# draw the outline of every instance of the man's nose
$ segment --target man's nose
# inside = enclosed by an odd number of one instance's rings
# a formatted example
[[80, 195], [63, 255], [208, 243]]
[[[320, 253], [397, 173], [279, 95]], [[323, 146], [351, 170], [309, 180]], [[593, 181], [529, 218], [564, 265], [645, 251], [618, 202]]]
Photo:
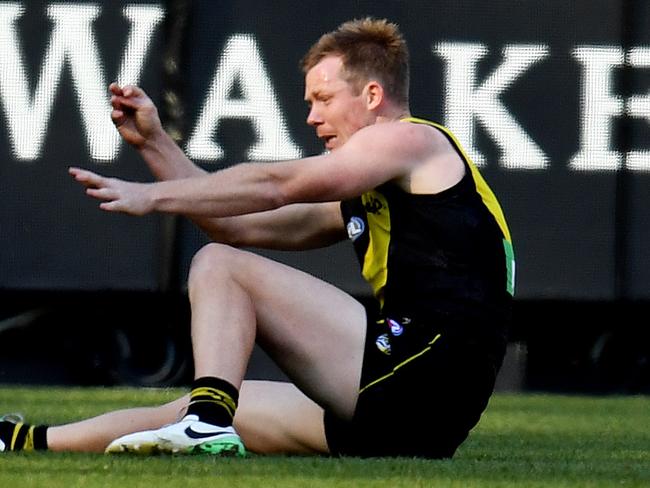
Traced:
[[322, 118], [315, 108], [312, 106], [309, 111], [307, 118], [307, 124], [311, 126], [316, 126], [323, 123]]

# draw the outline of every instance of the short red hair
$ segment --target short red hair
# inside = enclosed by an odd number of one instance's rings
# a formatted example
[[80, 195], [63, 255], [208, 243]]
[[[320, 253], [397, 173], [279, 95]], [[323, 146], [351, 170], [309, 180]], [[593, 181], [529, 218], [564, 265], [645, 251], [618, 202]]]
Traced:
[[362, 19], [351, 20], [342, 24], [334, 31], [324, 34], [309, 50], [300, 63], [305, 74], [327, 56], [341, 56], [343, 63], [343, 76], [359, 93], [367, 82], [374, 80], [380, 83], [389, 97], [400, 105], [407, 106], [409, 94], [409, 54], [407, 45], [397, 25], [386, 20], [367, 17]]

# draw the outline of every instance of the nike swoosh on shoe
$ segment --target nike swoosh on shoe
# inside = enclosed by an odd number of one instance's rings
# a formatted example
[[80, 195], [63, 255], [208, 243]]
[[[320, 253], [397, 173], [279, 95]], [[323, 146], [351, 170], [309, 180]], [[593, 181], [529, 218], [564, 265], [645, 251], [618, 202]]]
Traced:
[[202, 439], [222, 434], [230, 434], [230, 432], [223, 430], [219, 430], [211, 432], [198, 432], [192, 429], [192, 426], [188, 426], [184, 432], [189, 438], [196, 439]]

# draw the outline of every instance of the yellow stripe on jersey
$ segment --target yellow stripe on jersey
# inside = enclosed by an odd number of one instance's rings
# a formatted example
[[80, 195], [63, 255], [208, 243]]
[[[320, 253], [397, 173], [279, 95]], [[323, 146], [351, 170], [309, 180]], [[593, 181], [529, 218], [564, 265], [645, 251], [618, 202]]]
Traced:
[[487, 184], [471, 159], [455, 136], [445, 127], [430, 121], [413, 117], [402, 118], [401, 121], [411, 122], [424, 124], [432, 126], [445, 133], [453, 142], [455, 146], [469, 167], [478, 192], [487, 208], [494, 216], [506, 240], [511, 243], [511, 236], [502, 210], [494, 194]]
[[504, 237], [503, 243], [506, 256], [507, 278], [507, 292], [514, 296], [515, 284], [515, 263], [514, 252], [510, 232], [501, 207], [496, 197], [480, 173], [471, 159], [455, 136], [445, 127], [436, 123], [427, 120], [414, 117], [407, 117], [400, 120], [407, 122], [419, 123], [432, 126], [443, 132], [452, 142], [456, 149], [470, 169], [471, 174], [477, 191], [481, 197], [484, 204], [494, 217]]
[[381, 193], [372, 190], [362, 195], [362, 202], [366, 211], [369, 230], [369, 242], [364, 259], [362, 273], [367, 282], [371, 285], [375, 296], [383, 308], [383, 290], [387, 281], [387, 274], [388, 252], [390, 241], [391, 224], [390, 219], [390, 213], [387, 200]]

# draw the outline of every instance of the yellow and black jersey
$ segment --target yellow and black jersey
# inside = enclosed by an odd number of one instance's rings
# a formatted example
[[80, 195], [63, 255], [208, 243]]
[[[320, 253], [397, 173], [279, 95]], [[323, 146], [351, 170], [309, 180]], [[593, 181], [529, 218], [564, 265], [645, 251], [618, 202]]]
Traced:
[[389, 182], [356, 198], [340, 203], [349, 236], [353, 243], [362, 268], [362, 274], [371, 286], [385, 316], [418, 318], [424, 321], [443, 316], [464, 321], [495, 322], [510, 315], [511, 299], [514, 293], [514, 255], [510, 234], [501, 208], [493, 193], [451, 132], [442, 126], [421, 119], [409, 118], [404, 122], [429, 124], [439, 130], [446, 136], [465, 164], [466, 174], [455, 186], [435, 194], [410, 194]]

